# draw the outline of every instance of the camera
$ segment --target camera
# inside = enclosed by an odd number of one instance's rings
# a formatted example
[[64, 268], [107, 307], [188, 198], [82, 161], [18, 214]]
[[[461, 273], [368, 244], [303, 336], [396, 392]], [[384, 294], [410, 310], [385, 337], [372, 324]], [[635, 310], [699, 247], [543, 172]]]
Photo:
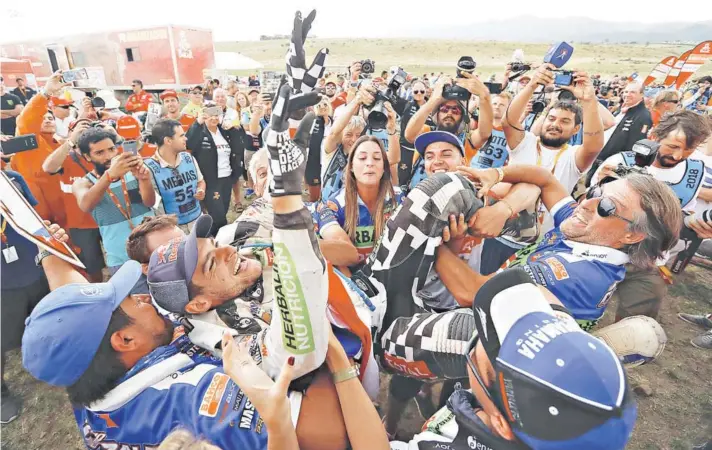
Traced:
[[512, 62], [510, 63], [509, 64], [511, 73], [512, 72], [525, 72], [531, 70], [531, 65], [525, 63], [519, 62]]
[[[472, 94], [466, 89], [453, 84], [443, 86], [443, 99], [449, 100], [468, 101]], [[476, 63], [472, 57], [468, 56], [463, 56], [458, 60], [457, 67], [457, 78], [464, 78], [463, 74], [464, 72], [472, 74], [476, 67]]]
[[604, 97], [609, 94], [610, 89], [611, 88], [607, 85], [601, 85], [600, 88], [599, 92], [600, 96]]
[[360, 61], [361, 65], [361, 74], [367, 75], [369, 74], [373, 74], [375, 70], [375, 61], [368, 59]]
[[647, 168], [653, 163], [660, 147], [660, 143], [647, 139], [643, 139], [638, 141], [633, 145], [632, 150], [634, 154], [634, 165], [628, 165], [620, 164], [613, 170], [617, 177], [606, 177], [599, 182], [599, 186], [631, 174], [638, 174], [649, 175]]
[[573, 71], [561, 70], [555, 70], [554, 73], [555, 75], [554, 84], [558, 86], [570, 86], [573, 82]]
[[376, 92], [374, 102], [368, 106], [369, 112], [367, 119], [368, 125], [371, 129], [382, 129], [386, 128], [388, 117], [385, 107], [385, 102], [389, 102], [392, 106], [396, 104], [397, 100], [397, 93], [406, 80], [407, 74], [401, 67], [392, 68], [392, 74], [387, 81], [387, 88], [384, 92], [380, 91]]

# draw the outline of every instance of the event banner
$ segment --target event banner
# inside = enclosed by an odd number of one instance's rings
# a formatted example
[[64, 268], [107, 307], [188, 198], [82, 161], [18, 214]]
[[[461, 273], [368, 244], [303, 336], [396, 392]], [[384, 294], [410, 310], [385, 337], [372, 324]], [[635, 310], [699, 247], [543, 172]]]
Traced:
[[675, 82], [675, 87], [678, 89], [703, 65], [712, 57], [712, 41], [705, 41], [697, 45], [686, 59]]
[[663, 83], [665, 87], [669, 87], [674, 84], [680, 72], [680, 70], [683, 66], [687, 58], [692, 52], [692, 50], [689, 50], [681, 55], [680, 55], [665, 79], [664, 83]]
[[677, 56], [669, 56], [662, 59], [646, 78], [644, 81], [644, 86], [648, 86], [657, 79], [663, 79], [666, 77], [677, 61]]

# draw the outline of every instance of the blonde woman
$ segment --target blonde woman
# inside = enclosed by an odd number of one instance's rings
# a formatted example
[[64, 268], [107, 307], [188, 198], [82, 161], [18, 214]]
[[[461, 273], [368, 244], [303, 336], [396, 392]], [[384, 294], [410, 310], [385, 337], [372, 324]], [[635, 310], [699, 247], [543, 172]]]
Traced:
[[236, 105], [236, 109], [241, 113], [241, 122], [243, 126], [248, 126], [251, 118], [250, 103], [249, 99], [244, 92], [237, 92], [235, 96]]
[[363, 136], [355, 142], [349, 155], [344, 174], [344, 187], [339, 190], [330, 198], [317, 205], [317, 229], [323, 239], [349, 242], [356, 247], [358, 253], [348, 266], [352, 267], [364, 262], [379, 239], [387, 221], [402, 200], [402, 195], [399, 189], [393, 187], [388, 162], [388, 158], [381, 139], [373, 136]]
[[681, 100], [681, 96], [679, 92], [672, 90], [666, 90], [657, 94], [652, 104], [651, 111], [651, 117], [653, 121], [653, 127], [657, 126], [664, 115], [674, 112], [678, 109]]

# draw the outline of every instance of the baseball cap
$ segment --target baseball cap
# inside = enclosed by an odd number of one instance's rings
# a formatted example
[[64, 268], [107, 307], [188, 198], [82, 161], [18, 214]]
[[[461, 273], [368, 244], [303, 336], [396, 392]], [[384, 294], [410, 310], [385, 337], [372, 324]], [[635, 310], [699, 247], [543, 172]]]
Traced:
[[414, 143], [416, 149], [423, 158], [424, 156], [426, 148], [431, 144], [437, 142], [446, 142], [450, 143], [458, 148], [462, 156], [466, 155], [464, 149], [462, 142], [452, 133], [444, 131], [430, 131], [419, 135], [416, 139]]
[[208, 238], [213, 221], [210, 215], [201, 215], [197, 220], [190, 234], [185, 238], [176, 238], [161, 246], [152, 253], [149, 263], [147, 279], [150, 293], [159, 306], [171, 312], [183, 314], [185, 306], [190, 302], [188, 287], [196, 268], [198, 259], [198, 253], [197, 238]]
[[75, 383], [90, 365], [107, 330], [112, 314], [129, 294], [141, 275], [141, 265], [135, 261], [128, 261], [105, 283], [86, 283], [65, 285], [51, 292], [40, 301], [25, 322], [26, 327], [22, 340], [22, 357], [23, 365], [35, 378], [56, 386], [69, 386]]
[[171, 97], [178, 99], [178, 95], [176, 91], [172, 89], [167, 89], [162, 92], [159, 96], [160, 100], [164, 100]]
[[56, 107], [63, 106], [69, 106], [73, 104], [73, 100], [61, 97], [56, 97], [54, 96], [50, 98], [51, 105]]
[[260, 93], [260, 90], [256, 88], [255, 88], [248, 90], [248, 95], [254, 92]]
[[500, 273], [488, 281], [477, 293], [473, 307], [478, 336], [496, 372], [496, 383], [488, 389], [495, 403], [511, 425], [516, 437], [531, 448], [544, 449], [580, 448], [595, 449], [622, 449], [632, 434], [637, 414], [637, 408], [619, 358], [607, 344], [580, 329], [574, 319], [564, 313], [557, 313], [523, 268], [513, 268]]

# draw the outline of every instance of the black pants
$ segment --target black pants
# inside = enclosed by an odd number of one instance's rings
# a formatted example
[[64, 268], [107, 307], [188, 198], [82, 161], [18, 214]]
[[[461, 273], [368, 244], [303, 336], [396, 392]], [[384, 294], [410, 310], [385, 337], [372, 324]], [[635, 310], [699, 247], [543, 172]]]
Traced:
[[34, 283], [25, 287], [14, 289], [2, 289], [0, 294], [2, 311], [1, 318], [1, 347], [2, 359], [0, 367], [0, 375], [2, 378], [3, 393], [6, 391], [4, 375], [5, 367], [5, 356], [7, 351], [20, 347], [25, 327], [25, 320], [30, 314], [34, 308], [50, 291], [46, 277], [42, 274], [41, 278]]
[[232, 177], [219, 178], [206, 186], [206, 195], [202, 203], [213, 220], [211, 233], [214, 237], [220, 228], [227, 224], [227, 213], [229, 209], [231, 198], [233, 182]]
[[494, 273], [513, 255], [517, 252], [517, 249], [511, 247], [493, 238], [484, 240], [481, 259], [480, 272], [483, 275], [489, 275]]

